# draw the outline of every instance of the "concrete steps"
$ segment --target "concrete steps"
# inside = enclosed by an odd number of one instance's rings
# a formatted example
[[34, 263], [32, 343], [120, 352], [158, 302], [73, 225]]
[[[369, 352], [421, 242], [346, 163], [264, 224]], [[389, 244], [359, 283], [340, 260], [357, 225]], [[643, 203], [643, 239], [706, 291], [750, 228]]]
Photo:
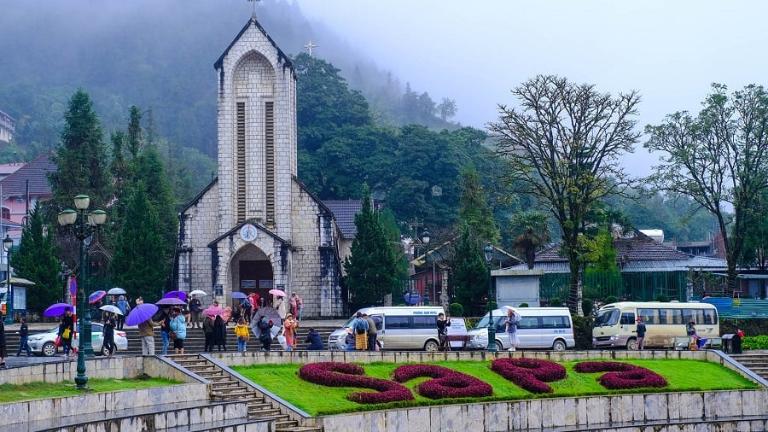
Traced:
[[730, 357], [763, 378], [768, 380], [768, 353], [746, 353], [744, 354], [731, 354]]

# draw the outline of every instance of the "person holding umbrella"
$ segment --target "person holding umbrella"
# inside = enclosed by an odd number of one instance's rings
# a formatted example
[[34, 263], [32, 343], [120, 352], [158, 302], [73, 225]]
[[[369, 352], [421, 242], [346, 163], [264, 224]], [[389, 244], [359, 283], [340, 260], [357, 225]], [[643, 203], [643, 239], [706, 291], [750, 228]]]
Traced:
[[108, 357], [111, 357], [116, 349], [116, 345], [114, 339], [114, 330], [116, 326], [114, 317], [112, 313], [106, 312], [106, 318], [103, 324], [103, 339], [102, 354], [106, 350], [108, 353]]
[[198, 328], [200, 327], [200, 314], [202, 310], [202, 305], [200, 301], [195, 294], [192, 294], [189, 303], [189, 309], [191, 313], [191, 327]]
[[128, 325], [137, 325], [138, 327], [142, 345], [142, 355], [155, 355], [154, 336], [154, 326], [155, 324], [152, 320], [153, 315], [158, 312], [158, 307], [156, 305], [144, 303], [133, 309], [127, 317], [125, 317], [124, 322]]
[[70, 353], [72, 349], [72, 340], [74, 333], [74, 320], [71, 308], [67, 307], [59, 325], [58, 336], [60, 339], [64, 352], [64, 356], [69, 359]]
[[122, 331], [124, 324], [124, 318], [130, 310], [129, 304], [124, 295], [120, 295], [116, 305], [121, 311], [122, 315], [118, 315], [117, 328]]
[[184, 341], [186, 338], [186, 322], [180, 308], [174, 308], [172, 312], [172, 317], [170, 321], [171, 338], [174, 342], [174, 349], [176, 354], [184, 354]]

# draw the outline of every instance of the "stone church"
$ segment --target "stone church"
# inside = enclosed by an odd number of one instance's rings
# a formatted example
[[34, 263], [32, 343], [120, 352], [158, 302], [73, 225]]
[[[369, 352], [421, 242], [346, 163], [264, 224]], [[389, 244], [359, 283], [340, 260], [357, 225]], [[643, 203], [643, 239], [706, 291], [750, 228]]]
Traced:
[[217, 299], [223, 304], [232, 304], [232, 292], [255, 292], [268, 299], [268, 291], [273, 288], [300, 295], [304, 301], [303, 316], [326, 317], [343, 315], [346, 297], [341, 288], [342, 264], [355, 233], [353, 219], [360, 206], [357, 201], [335, 201], [324, 203], [315, 197], [297, 178], [296, 74], [291, 62], [253, 16], [214, 64], [218, 81], [218, 176], [181, 211], [175, 277], [179, 290], [188, 291], [200, 289], [212, 294], [207, 300]]

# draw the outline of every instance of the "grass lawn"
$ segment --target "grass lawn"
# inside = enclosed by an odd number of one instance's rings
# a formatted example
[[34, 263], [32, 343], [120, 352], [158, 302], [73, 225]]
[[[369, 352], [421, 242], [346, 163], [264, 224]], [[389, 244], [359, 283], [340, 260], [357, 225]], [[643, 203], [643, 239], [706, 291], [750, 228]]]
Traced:
[[[596, 381], [602, 373], [585, 374], [576, 372], [572, 369], [577, 362], [566, 362], [560, 363], [567, 368], [567, 375], [564, 380], [548, 383], [554, 388], [554, 394], [536, 395], [521, 388], [492, 371], [489, 362], [466, 361], [440, 362], [432, 363], [453, 369], [481, 379], [493, 387], [493, 396], [483, 398], [431, 400], [418, 395], [414, 387], [429, 378], [418, 378], [404, 384], [412, 389], [415, 400], [382, 404], [359, 404], [345, 399], [350, 392], [367, 391], [359, 388], [326, 387], [301, 380], [297, 374], [301, 365], [266, 365], [235, 367], [238, 372], [311, 415], [324, 415], [355, 411], [422, 405], [445, 404], [468, 401], [474, 402], [496, 400], [530, 399], [540, 397], [552, 397], [631, 393], [742, 389], [758, 388], [756, 384], [720, 365], [704, 361], [690, 360], [632, 360], [627, 362], [655, 371], [667, 379], [669, 386], [664, 389], [607, 390]], [[402, 364], [382, 363], [362, 364], [368, 376], [391, 380], [392, 371]]]
[[[0, 385], [0, 403], [6, 403], [37, 399], [55, 398], [82, 395], [81, 391], [77, 390], [74, 382], [56, 383], [49, 383], [37, 382], [19, 385], [6, 384]], [[88, 381], [88, 386], [91, 392], [109, 392], [140, 389], [173, 385], [180, 383], [172, 380], [157, 378], [138, 378], [136, 379], [92, 379]]]

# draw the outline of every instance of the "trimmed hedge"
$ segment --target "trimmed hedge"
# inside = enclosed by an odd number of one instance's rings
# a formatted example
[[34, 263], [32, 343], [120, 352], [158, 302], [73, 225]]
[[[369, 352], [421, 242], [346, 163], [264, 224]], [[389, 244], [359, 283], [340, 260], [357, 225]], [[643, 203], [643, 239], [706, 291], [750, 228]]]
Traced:
[[626, 363], [614, 362], [580, 362], [573, 368], [578, 372], [585, 373], [608, 372], [601, 376], [598, 380], [603, 387], [610, 389], [628, 389], [657, 387], [666, 387], [668, 384], [665, 378], [658, 374], [648, 369]]
[[742, 345], [741, 346], [743, 350], [764, 350], [768, 349], [768, 336], [764, 335], [757, 336], [745, 336], [742, 341]]
[[491, 364], [491, 369], [505, 378], [511, 381], [517, 385], [533, 393], [551, 393], [554, 389], [546, 382], [551, 382], [561, 380], [566, 377], [566, 370], [563, 366], [553, 362], [545, 360], [524, 358], [504, 358], [494, 360]]
[[433, 378], [420, 384], [416, 388], [419, 394], [430, 399], [473, 397], [483, 397], [493, 395], [493, 390], [490, 385], [476, 378], [448, 368], [435, 365], [416, 364], [400, 366], [394, 372], [393, 376], [396, 382], [404, 382], [419, 377], [428, 377]]
[[316, 384], [333, 387], [357, 387], [373, 389], [378, 392], [360, 392], [350, 393], [347, 397], [350, 401], [361, 403], [381, 403], [412, 400], [413, 396], [411, 392], [407, 387], [392, 381], [379, 379], [366, 376], [362, 367], [351, 363], [332, 362], [308, 363], [299, 369], [300, 378]]

